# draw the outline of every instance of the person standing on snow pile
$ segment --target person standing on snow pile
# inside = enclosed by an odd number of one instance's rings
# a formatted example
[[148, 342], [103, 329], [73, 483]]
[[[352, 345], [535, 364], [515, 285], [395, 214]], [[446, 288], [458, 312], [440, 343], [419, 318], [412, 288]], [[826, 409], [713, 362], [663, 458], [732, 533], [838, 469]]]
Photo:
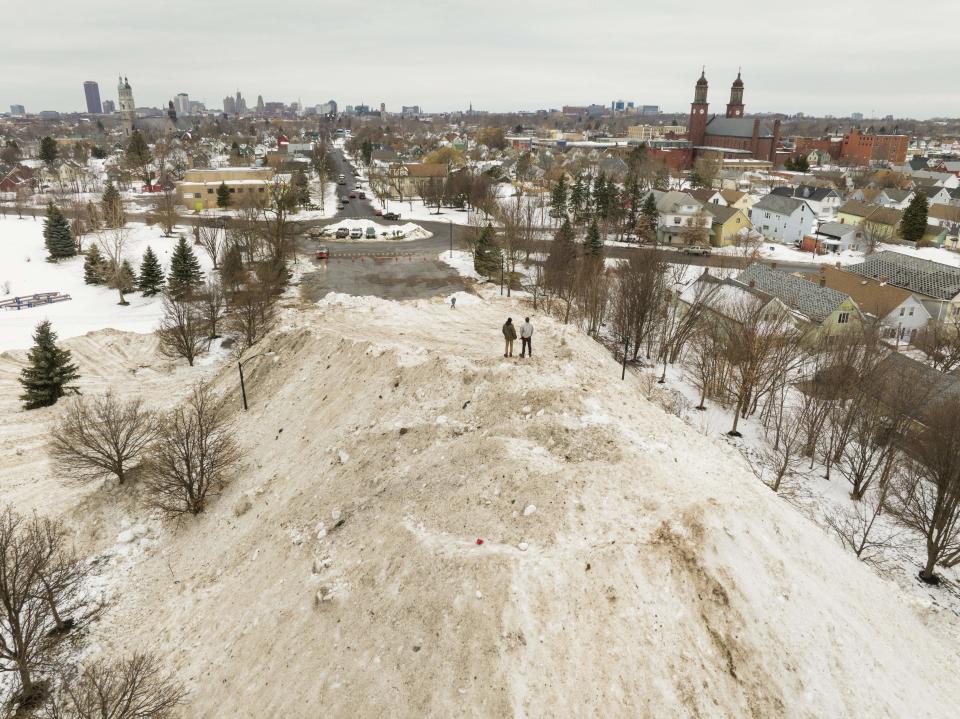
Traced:
[[504, 357], [512, 357], [513, 343], [517, 337], [516, 329], [512, 322], [512, 318], [507, 318], [502, 330], [505, 341], [505, 350]]
[[530, 322], [530, 318], [526, 316], [524, 324], [520, 326], [521, 349], [521, 358], [528, 354], [532, 359], [532, 341], [533, 327]]
[[456, 301], [456, 296], [451, 296], [450, 301], [451, 305], [451, 309], [455, 309]]

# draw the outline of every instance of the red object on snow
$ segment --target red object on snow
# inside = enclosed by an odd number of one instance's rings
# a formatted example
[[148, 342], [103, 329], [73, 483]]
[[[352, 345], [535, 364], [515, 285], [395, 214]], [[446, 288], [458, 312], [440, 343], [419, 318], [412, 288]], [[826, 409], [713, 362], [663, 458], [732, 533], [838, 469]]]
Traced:
[[482, 545], [484, 542], [485, 541], [481, 538], [477, 538], [476, 540], [476, 544], [478, 545]]

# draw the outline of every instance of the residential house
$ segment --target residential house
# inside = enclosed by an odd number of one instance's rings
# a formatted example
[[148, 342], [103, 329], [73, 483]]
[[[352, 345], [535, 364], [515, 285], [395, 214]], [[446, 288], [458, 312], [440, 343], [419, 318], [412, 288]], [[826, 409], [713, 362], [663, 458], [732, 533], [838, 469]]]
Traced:
[[960, 316], [960, 268], [893, 251], [882, 251], [867, 256], [862, 263], [846, 266], [847, 271], [857, 274], [863, 277], [877, 280], [909, 291], [921, 301], [934, 321], [952, 320]]
[[881, 189], [870, 187], [854, 189], [848, 196], [848, 200], [852, 201], [856, 201], [864, 203], [875, 203], [876, 199], [879, 196]]
[[795, 187], [779, 187], [772, 190], [772, 194], [804, 200], [811, 208], [817, 216], [835, 216], [841, 203], [841, 195], [832, 188], [803, 185]]
[[696, 199], [703, 205], [712, 204], [723, 205], [727, 204], [720, 191], [712, 189], [702, 188], [691, 190], [687, 192]]
[[734, 244], [738, 237], [752, 230], [752, 224], [745, 212], [737, 208], [718, 204], [707, 204], [704, 208], [706, 212], [712, 216], [710, 232], [710, 245], [717, 247], [722, 247]]
[[387, 186], [390, 196], [396, 198], [406, 198], [419, 196], [421, 184], [433, 180], [446, 180], [450, 170], [449, 165], [442, 163], [399, 163], [390, 166], [387, 172], [388, 181]]
[[31, 191], [36, 180], [36, 172], [31, 168], [20, 165], [11, 170], [0, 179], [0, 194], [13, 196], [20, 191]]
[[804, 200], [772, 193], [767, 195], [754, 205], [750, 213], [750, 218], [754, 228], [765, 236], [789, 244], [799, 244], [810, 231], [816, 218], [814, 211]]
[[928, 223], [947, 229], [949, 234], [956, 235], [960, 232], [960, 206], [956, 206], [945, 204], [932, 204], [928, 210]]
[[736, 277], [736, 281], [751, 288], [755, 288], [776, 298], [802, 320], [808, 330], [812, 330], [814, 337], [836, 336], [863, 324], [863, 316], [856, 302], [847, 294], [807, 280], [802, 277], [775, 269], [762, 263], [754, 263]]
[[902, 189], [898, 188], [882, 188], [873, 200], [875, 204], [899, 210], [904, 210], [914, 198], [915, 194], [913, 190]]
[[950, 172], [925, 170], [916, 170], [908, 173], [917, 185], [935, 185], [945, 187], [949, 189], [960, 187], [960, 178]]
[[952, 198], [951, 192], [947, 188], [933, 185], [918, 185], [914, 188], [916, 192], [923, 192], [927, 199], [928, 207], [933, 204], [949, 204]]
[[816, 230], [810, 237], [805, 237], [800, 248], [805, 251], [815, 251], [819, 254], [832, 253], [838, 253], [848, 251], [859, 251], [863, 249], [865, 241], [863, 229], [858, 225], [836, 222], [826, 222], [818, 225]]
[[862, 312], [882, 327], [883, 337], [904, 341], [911, 341], [917, 332], [927, 326], [931, 317], [925, 306], [911, 291], [874, 278], [866, 278], [856, 273], [824, 264], [817, 274], [806, 275], [806, 279], [850, 296], [855, 301]]
[[701, 203], [688, 193], [676, 191], [661, 192], [653, 191], [659, 215], [658, 233], [658, 241], [665, 244], [684, 244], [690, 232], [684, 232], [684, 228], [691, 228], [697, 226], [708, 228], [712, 218], [705, 213]]
[[749, 216], [750, 210], [758, 199], [756, 197], [748, 193], [735, 190], [721, 190], [720, 194], [724, 201], [719, 204], [724, 204], [741, 210]]

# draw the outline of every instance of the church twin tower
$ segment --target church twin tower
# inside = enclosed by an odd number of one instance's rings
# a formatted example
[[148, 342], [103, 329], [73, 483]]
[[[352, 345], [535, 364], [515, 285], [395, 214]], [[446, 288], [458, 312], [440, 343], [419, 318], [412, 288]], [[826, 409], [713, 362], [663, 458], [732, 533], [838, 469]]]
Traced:
[[[696, 144], [702, 144], [708, 121], [708, 110], [709, 106], [707, 98], [708, 85], [704, 69], [696, 84], [694, 99], [691, 105], [690, 121], [688, 127], [688, 133], [691, 140]], [[730, 100], [727, 105], [726, 118], [742, 118], [744, 114], [743, 94], [744, 86], [739, 70], [738, 75], [731, 87]]]

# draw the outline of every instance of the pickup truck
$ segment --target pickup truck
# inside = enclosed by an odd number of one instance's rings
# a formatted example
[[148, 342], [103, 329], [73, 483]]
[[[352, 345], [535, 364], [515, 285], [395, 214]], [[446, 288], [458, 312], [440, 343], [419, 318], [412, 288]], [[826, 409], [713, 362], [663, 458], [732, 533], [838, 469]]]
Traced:
[[700, 256], [710, 256], [712, 252], [711, 248], [708, 246], [703, 246], [696, 245], [682, 248], [682, 253], [684, 254]]

